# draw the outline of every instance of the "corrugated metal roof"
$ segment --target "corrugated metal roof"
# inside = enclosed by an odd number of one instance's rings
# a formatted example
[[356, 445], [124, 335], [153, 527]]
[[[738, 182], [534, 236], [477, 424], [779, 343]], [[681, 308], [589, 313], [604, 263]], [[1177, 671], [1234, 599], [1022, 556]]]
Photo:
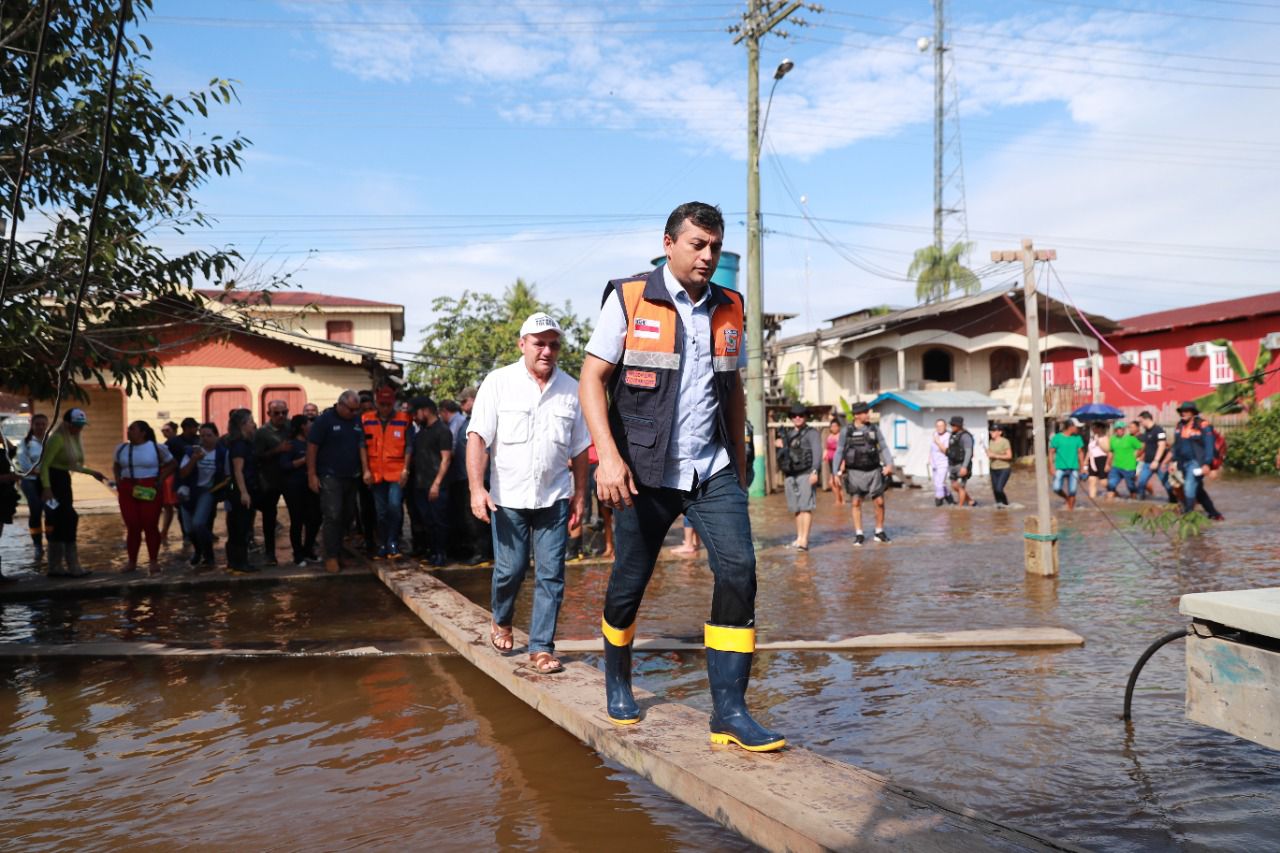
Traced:
[[1276, 313], [1280, 313], [1280, 291], [1258, 295], [1139, 315], [1118, 321], [1121, 328], [1115, 334], [1119, 336], [1139, 334], [1176, 328], [1212, 324]]
[[955, 390], [956, 391], [895, 391], [882, 393], [869, 403], [873, 407], [885, 401], [892, 400], [902, 403], [917, 412], [923, 409], [951, 409], [972, 408], [988, 410], [1004, 405], [999, 401], [979, 392]]

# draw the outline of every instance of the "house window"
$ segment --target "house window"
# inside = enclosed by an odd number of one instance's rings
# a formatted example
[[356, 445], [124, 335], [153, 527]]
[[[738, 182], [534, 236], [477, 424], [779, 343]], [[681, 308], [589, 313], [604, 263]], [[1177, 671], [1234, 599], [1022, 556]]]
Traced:
[[1212, 346], [1209, 349], [1210, 373], [1210, 384], [1219, 385], [1235, 381], [1234, 373], [1230, 365], [1226, 347]]
[[348, 320], [335, 320], [326, 322], [326, 339], [332, 341], [349, 344], [354, 343], [354, 335], [353, 322]]
[[864, 364], [866, 393], [874, 394], [878, 394], [881, 388], [881, 358], [868, 359]]
[[908, 449], [908, 420], [899, 417], [895, 419], [893, 428], [894, 444], [895, 449], [900, 450], [904, 450]]
[[1139, 359], [1141, 370], [1141, 390], [1146, 391], [1161, 390], [1161, 350], [1150, 350], [1141, 352]]
[[1044, 362], [1041, 367], [1042, 371], [1042, 383], [1044, 387], [1049, 387], [1055, 384], [1054, 362]]
[[924, 381], [943, 382], [952, 382], [952, 357], [947, 351], [940, 349], [932, 349], [925, 352], [923, 356], [923, 377]]
[[1091, 393], [1093, 389], [1092, 369], [1093, 361], [1091, 356], [1073, 360], [1074, 382], [1074, 387], [1079, 391], [1086, 393]]

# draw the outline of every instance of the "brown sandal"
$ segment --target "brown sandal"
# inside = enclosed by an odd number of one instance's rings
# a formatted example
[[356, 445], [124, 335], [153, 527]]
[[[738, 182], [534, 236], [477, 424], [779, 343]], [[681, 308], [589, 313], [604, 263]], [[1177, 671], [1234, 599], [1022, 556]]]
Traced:
[[544, 651], [541, 651], [530, 654], [530, 660], [535, 670], [540, 674], [550, 674], [562, 672], [564, 668], [560, 661], [549, 652]]
[[514, 645], [512, 629], [510, 626], [500, 626], [492, 623], [490, 640], [493, 647], [502, 654], [511, 651]]

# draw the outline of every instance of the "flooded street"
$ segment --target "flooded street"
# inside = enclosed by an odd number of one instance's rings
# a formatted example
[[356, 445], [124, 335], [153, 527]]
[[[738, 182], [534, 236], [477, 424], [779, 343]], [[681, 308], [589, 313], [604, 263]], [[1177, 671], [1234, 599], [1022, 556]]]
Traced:
[[[975, 510], [936, 509], [920, 490], [889, 493], [889, 544], [852, 548], [847, 511], [822, 494], [807, 555], [781, 548], [795, 532], [780, 495], [753, 507], [759, 556], [760, 639], [827, 638], [896, 631], [1053, 626], [1084, 635], [1086, 647], [1056, 651], [782, 652], [758, 654], [752, 696], [762, 722], [782, 730], [793, 742], [994, 819], [1098, 850], [1265, 850], [1280, 837], [1280, 754], [1183, 720], [1184, 670], [1180, 642], [1158, 652], [1141, 675], [1130, 729], [1119, 720], [1127, 672], [1148, 643], [1181, 625], [1177, 597], [1186, 592], [1280, 585], [1280, 527], [1273, 522], [1278, 486], [1273, 478], [1215, 483], [1213, 496], [1229, 520], [1180, 545], [1126, 527], [1124, 502], [1104, 516], [1083, 500], [1074, 515], [1062, 513], [1061, 577], [1026, 577], [1023, 567], [1022, 511], [996, 512], [987, 501]], [[633, 774], [610, 765], [455, 656], [0, 662], [0, 834], [25, 850], [73, 847], [323, 849], [440, 847], [738, 849], [744, 842]], [[347, 579], [0, 603], [0, 643], [143, 640], [223, 645], [408, 639], [432, 636], [375, 579]], [[700, 637], [711, 594], [705, 560], [660, 563], [641, 612], [638, 634]], [[637, 683], [667, 698], [708, 710], [701, 654], [637, 654]], [[607, 566], [571, 565], [559, 637], [596, 637]], [[111, 517], [85, 517], [96, 559], [122, 558]], [[488, 571], [450, 569], [439, 576], [487, 606]], [[0, 546], [11, 574], [26, 554], [25, 530], [8, 526]], [[1020, 471], [1009, 486], [1012, 501], [1031, 502], [1031, 479]], [[527, 625], [528, 589], [516, 621]]]

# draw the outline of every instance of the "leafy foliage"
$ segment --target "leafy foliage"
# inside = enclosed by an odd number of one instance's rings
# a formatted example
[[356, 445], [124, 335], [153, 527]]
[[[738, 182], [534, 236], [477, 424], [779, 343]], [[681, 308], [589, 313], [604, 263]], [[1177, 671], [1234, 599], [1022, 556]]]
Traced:
[[1246, 426], [1230, 431], [1225, 464], [1234, 469], [1255, 474], [1275, 473], [1277, 453], [1280, 449], [1280, 399], [1271, 397], [1272, 406], [1260, 406], [1255, 409]]
[[1202, 535], [1210, 520], [1204, 513], [1197, 509], [1184, 514], [1178, 506], [1166, 504], [1152, 504], [1128, 515], [1129, 526], [1141, 529], [1153, 535], [1161, 534], [1169, 536], [1176, 542]]
[[942, 250], [930, 245], [916, 251], [907, 273], [908, 277], [915, 278], [917, 282], [916, 296], [918, 301], [926, 303], [946, 299], [953, 288], [965, 294], [977, 293], [981, 288], [981, 283], [977, 276], [963, 264], [962, 257], [973, 250], [973, 243], [957, 242], [948, 249]]
[[562, 347], [558, 366], [573, 377], [579, 377], [591, 329], [572, 312], [567, 303], [559, 309], [538, 299], [535, 286], [518, 278], [504, 293], [501, 299], [489, 294], [466, 291], [459, 297], [439, 297], [431, 304], [436, 319], [424, 330], [422, 347], [408, 374], [410, 389], [442, 397], [456, 397], [465, 386], [478, 386], [489, 371], [513, 362], [520, 357], [518, 343], [520, 327], [529, 315], [541, 310], [555, 318], [562, 327]]
[[[190, 288], [199, 281], [215, 281], [232, 288], [241, 258], [234, 250], [206, 248], [175, 252], [155, 245], [154, 234], [172, 230], [182, 234], [209, 224], [197, 207], [195, 192], [213, 176], [239, 169], [246, 138], [194, 135], [188, 122], [235, 98], [232, 82], [215, 78], [206, 89], [177, 96], [156, 91], [147, 68], [151, 42], [136, 29], [151, 8], [151, 0], [133, 0], [121, 54], [112, 142], [107, 154], [106, 185], [81, 328], [73, 358], [72, 382], [119, 383], [129, 393], [154, 392], [158, 371], [156, 305], [191, 318], [200, 301]], [[0, 388], [48, 399], [56, 392], [58, 367], [68, 342], [70, 319], [96, 186], [114, 36], [120, 4], [114, 0], [55, 0], [45, 38], [45, 56], [40, 69], [31, 152], [18, 210], [19, 234], [5, 298], [0, 307]], [[0, 205], [6, 220], [13, 205], [27, 116], [27, 93], [40, 32], [40, 1], [0, 3], [0, 173]]]
[[1237, 380], [1216, 387], [1213, 392], [1200, 398], [1196, 402], [1201, 411], [1212, 413], [1244, 410], [1253, 414], [1258, 405], [1257, 390], [1265, 382], [1267, 369], [1272, 360], [1272, 351], [1264, 347], [1260, 347], [1253, 371], [1246, 370], [1243, 359], [1230, 341], [1226, 339], [1217, 339], [1212, 343], [1226, 348], [1228, 362]]

